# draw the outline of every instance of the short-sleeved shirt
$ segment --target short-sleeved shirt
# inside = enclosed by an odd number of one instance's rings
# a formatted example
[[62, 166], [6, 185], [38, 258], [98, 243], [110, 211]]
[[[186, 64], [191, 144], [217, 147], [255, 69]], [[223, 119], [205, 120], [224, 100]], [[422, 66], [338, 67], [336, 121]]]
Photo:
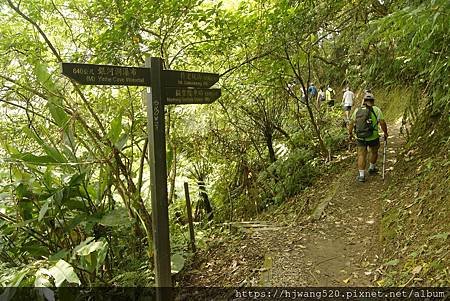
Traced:
[[353, 92], [348, 90], [349, 91], [345, 91], [344, 95], [343, 93], [344, 106], [352, 106], [353, 104], [354, 94]]
[[[375, 117], [373, 113], [372, 115], [371, 113], [372, 125], [374, 125], [374, 130], [371, 136], [368, 137], [363, 140], [368, 141], [374, 140], [379, 138], [379, 121], [384, 120], [384, 116], [380, 108], [376, 106], [372, 106], [373, 111], [375, 114]], [[355, 109], [351, 117], [351, 119], [354, 123], [356, 120], [356, 113], [359, 109]]]
[[324, 92], [321, 90], [319, 90], [318, 95], [318, 99], [321, 101], [325, 100], [325, 92]]
[[326, 101], [330, 101], [332, 98], [331, 92], [328, 88], [325, 93], [325, 99]]

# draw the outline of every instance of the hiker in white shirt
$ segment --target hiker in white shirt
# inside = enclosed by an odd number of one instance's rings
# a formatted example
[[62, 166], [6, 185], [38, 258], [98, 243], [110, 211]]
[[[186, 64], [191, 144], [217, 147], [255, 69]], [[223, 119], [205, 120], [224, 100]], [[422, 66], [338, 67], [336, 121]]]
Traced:
[[350, 112], [353, 104], [354, 94], [350, 89], [350, 87], [346, 87], [346, 89], [343, 95], [343, 101], [342, 99], [343, 108], [344, 112], [345, 110], [346, 122], [350, 121], [349, 120]]

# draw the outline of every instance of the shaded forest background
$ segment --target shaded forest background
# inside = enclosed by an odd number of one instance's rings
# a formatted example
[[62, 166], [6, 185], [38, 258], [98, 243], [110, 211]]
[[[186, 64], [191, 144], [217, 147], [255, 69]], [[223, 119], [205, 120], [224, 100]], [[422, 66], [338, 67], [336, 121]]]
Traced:
[[[151, 285], [153, 278], [152, 231], [145, 108], [141, 96], [142, 87], [79, 86], [61, 75], [60, 64], [64, 62], [142, 66], [146, 56], [163, 57], [166, 69], [219, 73], [222, 97], [212, 105], [168, 106], [166, 114], [167, 164], [169, 175], [169, 192], [173, 272], [178, 272], [189, 256], [182, 183], [188, 180], [194, 195], [197, 242], [204, 247], [205, 238], [221, 223], [253, 217], [270, 207], [279, 205], [311, 184], [317, 176], [333, 167], [333, 155], [346, 148], [347, 132], [341, 125], [342, 115], [339, 106], [343, 88], [348, 84], [356, 92], [358, 103], [364, 89], [371, 88], [389, 119], [401, 116], [402, 132], [408, 141], [405, 152], [410, 158], [418, 149], [427, 149], [428, 154], [440, 154], [442, 168], [448, 170], [449, 123], [449, 2], [445, 0], [423, 1], [404, 0], [304, 1], [243, 1], [234, 4], [211, 1], [73, 0], [50, 0], [28, 1], [0, 0], [0, 110], [0, 285], [5, 286], [116, 285]], [[318, 107], [315, 99], [301, 96], [310, 81], [318, 86], [330, 84], [336, 92], [336, 108]]]

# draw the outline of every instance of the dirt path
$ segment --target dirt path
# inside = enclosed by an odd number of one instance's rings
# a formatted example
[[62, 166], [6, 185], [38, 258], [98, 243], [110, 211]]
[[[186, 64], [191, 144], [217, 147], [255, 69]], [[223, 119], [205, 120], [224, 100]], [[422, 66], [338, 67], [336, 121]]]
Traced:
[[[189, 273], [182, 283], [186, 285], [209, 286], [262, 286], [291, 287], [314, 286], [324, 287], [337, 286], [376, 286], [380, 275], [378, 268], [382, 263], [380, 259], [380, 245], [379, 227], [381, 215], [381, 203], [385, 198], [384, 193], [389, 181], [389, 171], [384, 182], [381, 177], [382, 147], [380, 147], [378, 165], [381, 174], [367, 177], [365, 184], [356, 181], [357, 170], [354, 161], [355, 155], [350, 159], [344, 172], [315, 186], [312, 191], [302, 197], [311, 197], [311, 203], [316, 204], [322, 202], [320, 215], [307, 221], [298, 221], [287, 225], [282, 222], [283, 217], [268, 216], [267, 221], [274, 226], [261, 228], [255, 227], [245, 233], [245, 239], [237, 241], [231, 246], [223, 245], [213, 253], [203, 254], [208, 262], [204, 262], [196, 267], [197, 276]], [[388, 170], [395, 162], [395, 155], [401, 144], [397, 129], [391, 129], [391, 135], [387, 157]], [[204, 267], [210, 267], [209, 272], [204, 272]]]
[[[378, 241], [377, 228], [379, 217], [379, 197], [382, 192], [382, 183], [378, 176], [371, 177], [365, 184], [355, 183], [355, 171], [349, 171], [344, 174], [335, 185], [337, 190], [325, 210], [325, 216], [321, 219], [302, 228], [288, 228], [285, 232], [278, 236], [282, 242], [269, 249], [268, 253], [273, 257], [270, 276], [265, 279], [263, 286], [320, 286], [324, 287], [353, 285], [362, 286], [370, 286], [374, 276], [377, 265], [376, 258]], [[283, 237], [296, 237], [295, 241], [284, 240]]]
[[[324, 198], [323, 203], [327, 204], [319, 219], [302, 227], [289, 227], [277, 234], [278, 243], [270, 246], [266, 256], [271, 258], [271, 262], [263, 274], [262, 286], [319, 286], [323, 287], [338, 286], [374, 286], [380, 275], [377, 268], [382, 264], [379, 260], [380, 249], [379, 226], [381, 215], [381, 203], [384, 198], [383, 194], [388, 182], [388, 177], [383, 182], [381, 174], [368, 177], [365, 183], [360, 183], [356, 181], [357, 168], [352, 164], [349, 169], [328, 186], [324, 188], [331, 192], [330, 196]], [[389, 150], [387, 154], [387, 167], [392, 166], [395, 161], [396, 149], [401, 146], [398, 136], [398, 129], [393, 129], [393, 134], [389, 141]], [[378, 165], [381, 171], [382, 155], [382, 147], [380, 147]]]

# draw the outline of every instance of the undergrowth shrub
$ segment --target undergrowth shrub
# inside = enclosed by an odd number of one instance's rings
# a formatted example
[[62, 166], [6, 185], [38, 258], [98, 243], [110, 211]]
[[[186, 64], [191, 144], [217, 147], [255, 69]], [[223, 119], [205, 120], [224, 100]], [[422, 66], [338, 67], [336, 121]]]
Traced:
[[265, 171], [260, 174], [257, 181], [262, 188], [266, 192], [265, 199], [266, 205], [272, 203], [278, 204], [288, 197], [293, 196], [301, 191], [310, 184], [314, 176], [317, 172], [312, 164], [313, 152], [303, 148], [292, 151], [291, 154], [284, 160], [279, 160], [270, 165]]

